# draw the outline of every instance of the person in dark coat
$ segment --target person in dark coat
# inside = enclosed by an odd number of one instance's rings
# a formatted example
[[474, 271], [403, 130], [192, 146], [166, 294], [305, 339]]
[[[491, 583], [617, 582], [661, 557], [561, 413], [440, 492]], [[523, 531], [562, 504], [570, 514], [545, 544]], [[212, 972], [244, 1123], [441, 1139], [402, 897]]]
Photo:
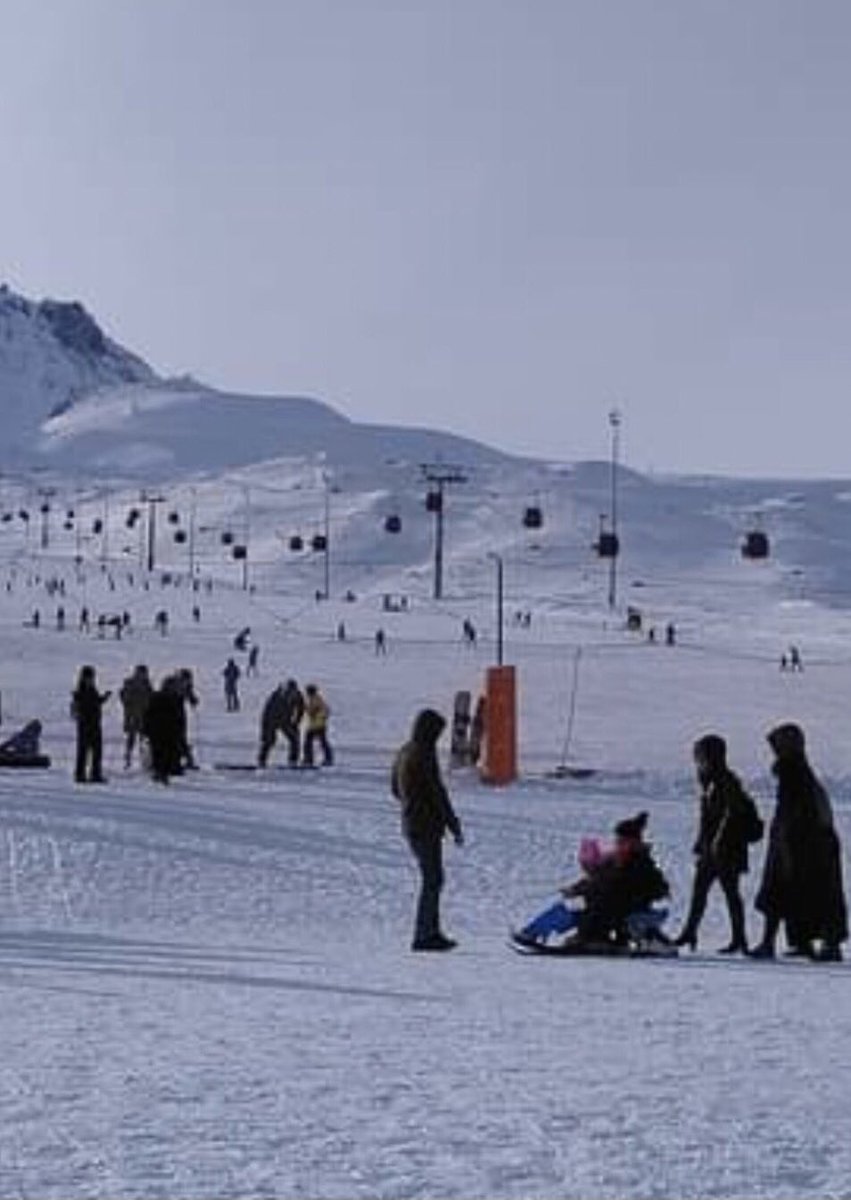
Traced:
[[242, 673], [240, 668], [232, 657], [227, 660], [226, 665], [222, 673], [224, 682], [224, 691], [227, 712], [237, 712], [240, 708], [240, 702], [238, 688], [238, 682]]
[[777, 802], [770, 829], [768, 849], [755, 907], [765, 916], [763, 939], [751, 953], [758, 958], [774, 958], [776, 938], [781, 922], [785, 922], [786, 937], [790, 952], [832, 962], [841, 959], [841, 944], [848, 939], [847, 907], [843, 888], [840, 841], [835, 830], [830, 800], [807, 760], [804, 734], [798, 725], [784, 724], [769, 732], [768, 741], [775, 755], [773, 771], [777, 779]]
[[731, 941], [721, 949], [721, 953], [747, 952], [744, 905], [739, 889], [740, 875], [748, 871], [748, 846], [759, 820], [753, 801], [744, 790], [739, 779], [728, 767], [726, 742], [719, 735], [708, 734], [694, 744], [694, 758], [701, 791], [699, 830], [693, 850], [696, 862], [690, 908], [683, 928], [674, 943], [696, 949], [698, 932], [712, 885], [717, 881], [722, 888], [728, 908], [731, 930]]
[[125, 769], [130, 769], [133, 751], [138, 739], [144, 735], [144, 725], [147, 709], [153, 694], [153, 689], [147, 666], [139, 665], [123, 682], [119, 695], [123, 710], [123, 727], [125, 735]]
[[446, 725], [445, 719], [433, 709], [424, 709], [416, 717], [410, 738], [399, 751], [393, 764], [391, 786], [393, 794], [401, 804], [403, 834], [417, 862], [421, 875], [421, 884], [412, 949], [416, 951], [444, 951], [453, 949], [457, 942], [442, 933], [439, 908], [440, 895], [444, 882], [442, 849], [444, 836], [449, 831], [457, 845], [463, 845], [462, 828], [442, 780], [437, 755], [437, 743]]
[[288, 745], [288, 762], [290, 767], [297, 767], [300, 760], [301, 750], [300, 727], [305, 708], [304, 698], [295, 680], [289, 679], [285, 686], [280, 685], [268, 696], [261, 715], [261, 730], [258, 766], [265, 767], [279, 732], [283, 733]]
[[156, 781], [167, 784], [172, 776], [182, 774], [183, 768], [181, 760], [185, 721], [182, 701], [170, 677], [152, 694], [145, 713], [143, 724], [143, 732], [149, 744], [152, 776]]
[[576, 934], [562, 948], [568, 953], [623, 946], [629, 942], [629, 919], [632, 914], [649, 908], [654, 902], [670, 895], [669, 883], [652, 857], [652, 846], [643, 840], [649, 814], [641, 812], [634, 817], [620, 821], [614, 828], [615, 840], [612, 854], [596, 870], [578, 883], [570, 894], [584, 897], [586, 907], [580, 915]]
[[77, 740], [75, 779], [78, 783], [94, 782], [99, 783], [105, 782], [102, 771], [102, 709], [112, 692], [100, 693], [97, 687], [94, 667], [86, 665], [81, 668], [72, 698], [72, 714], [76, 722]]
[[196, 769], [196, 763], [191, 745], [189, 741], [188, 706], [194, 708], [198, 706], [199, 700], [194, 688], [194, 679], [191, 669], [181, 668], [163, 682], [163, 688], [169, 691], [175, 698], [174, 711], [178, 726], [179, 750], [179, 766], [181, 770], [172, 773], [181, 773], [183, 769]]

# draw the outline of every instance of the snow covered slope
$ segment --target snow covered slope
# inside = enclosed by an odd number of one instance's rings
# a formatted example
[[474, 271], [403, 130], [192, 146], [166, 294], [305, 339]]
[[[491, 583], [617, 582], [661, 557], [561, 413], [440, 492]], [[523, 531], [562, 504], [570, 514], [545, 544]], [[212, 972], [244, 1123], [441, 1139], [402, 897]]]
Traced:
[[154, 383], [158, 377], [143, 361], [108, 338], [80, 303], [46, 300], [36, 303], [0, 284], [0, 411], [4, 432], [4, 465], [30, 460], [40, 425], [53, 415], [66, 411], [79, 399], [99, 388], [129, 383]]
[[4, 286], [0, 287], [0, 413], [4, 427], [3, 468], [45, 468], [81, 473], [120, 473], [152, 479], [194, 471], [211, 471], [247, 465], [283, 455], [333, 454], [335, 462], [376, 462], [396, 458], [416, 460], [462, 455], [467, 461], [495, 461], [502, 456], [468, 440], [426, 430], [373, 427], [352, 423], [324, 402], [302, 397], [257, 397], [224, 393], [188, 378], [163, 379], [137, 356], [110, 340], [80, 303], [46, 300], [36, 303]]

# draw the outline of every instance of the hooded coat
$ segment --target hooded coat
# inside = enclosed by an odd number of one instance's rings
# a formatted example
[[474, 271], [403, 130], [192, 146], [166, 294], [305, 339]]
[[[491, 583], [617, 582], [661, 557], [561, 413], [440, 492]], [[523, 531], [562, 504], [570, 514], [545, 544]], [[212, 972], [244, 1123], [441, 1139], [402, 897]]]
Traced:
[[834, 827], [830, 799], [812, 770], [801, 745], [779, 757], [773, 769], [778, 782], [776, 809], [771, 823], [768, 846], [761, 884], [755, 903], [758, 910], [768, 917], [786, 921], [790, 944], [801, 945], [818, 937], [836, 946], [848, 938], [847, 912], [843, 886], [840, 843]]
[[446, 725], [444, 718], [434, 710], [424, 709], [416, 717], [410, 738], [398, 752], [392, 771], [391, 785], [394, 796], [401, 802], [403, 832], [409, 842], [440, 841], [448, 830], [455, 837], [460, 836], [460, 824], [441, 778], [437, 755], [437, 742]]
[[153, 693], [153, 687], [148, 672], [138, 668], [133, 674], [127, 677], [123, 684], [119, 695], [123, 709], [125, 733], [137, 733], [143, 730], [145, 718]]

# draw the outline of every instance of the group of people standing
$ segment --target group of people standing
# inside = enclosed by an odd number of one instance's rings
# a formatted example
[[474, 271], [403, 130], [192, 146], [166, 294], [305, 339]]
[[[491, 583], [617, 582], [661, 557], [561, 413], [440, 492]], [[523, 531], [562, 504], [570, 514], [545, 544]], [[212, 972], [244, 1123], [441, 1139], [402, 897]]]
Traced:
[[290, 679], [284, 684], [278, 685], [266, 700], [261, 715], [260, 743], [257, 764], [264, 769], [280, 732], [287, 745], [287, 759], [290, 767], [314, 767], [315, 763], [315, 747], [317, 743], [322, 752], [324, 766], [333, 765], [334, 755], [328, 736], [330, 708], [316, 684], [308, 683], [303, 693], [295, 679]]
[[[192, 671], [184, 667], [165, 677], [158, 689], [153, 686], [147, 666], [140, 665], [123, 681], [119, 694], [123, 712], [124, 764], [129, 770], [135, 750], [144, 742], [148, 746], [149, 764], [152, 776], [162, 783], [196, 765], [188, 734], [188, 709], [198, 705]], [[71, 712], [76, 724], [77, 740], [75, 779], [77, 783], [103, 783], [102, 748], [102, 712], [113, 693], [99, 690], [94, 666], [86, 665], [81, 668], [72, 697]]]
[[[146, 763], [154, 779], [163, 783], [196, 765], [189, 737], [188, 711], [199, 704], [192, 672], [185, 667], [166, 676], [158, 689], [154, 687], [147, 665], [138, 665], [123, 682], [119, 693], [123, 716], [125, 770], [131, 767], [134, 753], [146, 747]], [[287, 742], [289, 765], [313, 767], [318, 746], [325, 766], [333, 765], [334, 756], [328, 735], [330, 708], [316, 684], [308, 684], [303, 692], [293, 679], [273, 690], [262, 710], [258, 766], [265, 767], [280, 732]], [[94, 666], [82, 666], [72, 697], [71, 710], [77, 729], [76, 781], [80, 783], [104, 783], [102, 712], [113, 693], [99, 690]]]
[[[639, 942], [674, 952], [679, 947], [697, 948], [699, 930], [712, 886], [717, 882], [724, 891], [732, 932], [722, 954], [746, 953], [757, 959], [775, 958], [779, 930], [784, 927], [788, 953], [827, 962], [840, 960], [848, 929], [840, 844], [829, 799], [808, 761], [804, 733], [796, 724], [782, 724], [768, 734], [777, 786], [776, 805], [770, 825], [761, 882], [754, 904], [763, 917], [762, 937], [749, 948], [740, 882], [749, 865], [749, 847], [763, 839], [764, 826], [756, 805], [728, 764], [725, 739], [714, 733], [700, 738], [692, 748], [700, 791], [698, 836], [694, 845], [695, 869], [688, 912], [680, 933], [670, 940], [661, 928], [669, 911], [655, 906], [670, 896], [670, 887], [644, 838], [648, 813], [617, 822], [612, 848], [605, 850], [593, 839], [584, 839], [580, 854], [582, 878], [561, 888], [561, 898], [513, 936], [518, 945], [532, 950], [554, 934], [565, 935], [557, 950], [567, 953], [612, 953]], [[440, 926], [440, 896], [444, 881], [442, 846], [447, 833], [463, 845], [463, 831], [441, 776], [436, 747], [446, 723], [440, 714], [428, 708], [418, 713], [409, 739], [395, 756], [390, 789], [400, 803], [403, 834], [419, 868], [421, 880], [412, 947], [416, 951], [446, 951], [457, 945]]]

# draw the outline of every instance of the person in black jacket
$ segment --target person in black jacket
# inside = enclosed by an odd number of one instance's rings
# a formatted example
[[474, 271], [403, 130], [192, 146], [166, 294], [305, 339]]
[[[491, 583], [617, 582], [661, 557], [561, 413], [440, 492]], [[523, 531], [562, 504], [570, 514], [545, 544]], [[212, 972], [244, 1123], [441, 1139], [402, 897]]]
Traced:
[[173, 682], [173, 677], [169, 677], [151, 696], [144, 716], [143, 731], [149, 744], [151, 773], [155, 781], [167, 784], [172, 776], [183, 773], [182, 757], [185, 734], [185, 721], [184, 704]]
[[462, 828], [441, 778], [437, 755], [437, 743], [446, 725], [445, 719], [434, 710], [424, 709], [416, 717], [410, 739], [398, 752], [393, 766], [391, 783], [393, 794], [401, 802], [403, 834], [417, 862], [421, 875], [421, 884], [412, 949], [416, 951], [444, 951], [453, 949], [456, 942], [441, 932], [439, 902], [444, 880], [442, 853], [443, 838], [448, 830], [458, 846], [463, 844]]
[[301, 750], [300, 725], [305, 711], [304, 697], [295, 679], [289, 679], [285, 685], [280, 685], [269, 695], [262, 710], [260, 744], [258, 759], [259, 766], [265, 767], [279, 731], [284, 734], [288, 747], [288, 766], [295, 768], [299, 765]]
[[766, 921], [761, 943], [751, 952], [755, 958], [773, 958], [780, 922], [785, 922], [789, 952], [827, 961], [841, 960], [841, 945], [848, 937], [847, 911], [842, 876], [841, 849], [828, 796], [807, 761], [804, 732], [795, 724], [784, 724], [771, 731], [767, 737], [776, 759], [773, 770], [777, 780], [777, 803], [770, 830], [768, 849], [756, 905]]
[[708, 734], [694, 744], [694, 758], [701, 791], [699, 831], [693, 850], [696, 863], [691, 901], [687, 919], [674, 944], [696, 949], [698, 932], [712, 885], [717, 881], [722, 888], [728, 908], [731, 930], [731, 941], [719, 951], [726, 954], [747, 951], [744, 904], [739, 889], [740, 875], [748, 871], [748, 846], [759, 820], [753, 801], [744, 790], [739, 779], [728, 767], [726, 742], [719, 735]]
[[78, 783], [94, 782], [99, 783], [105, 782], [102, 771], [102, 709], [112, 692], [99, 693], [97, 686], [94, 667], [88, 665], [81, 668], [76, 687], [72, 695], [72, 714], [76, 722], [77, 740], [75, 779]]
[[576, 934], [561, 947], [565, 953], [580, 953], [624, 946], [629, 942], [629, 919], [634, 913], [647, 909], [656, 901], [670, 895], [669, 883], [652, 857], [652, 846], [643, 840], [649, 813], [641, 812], [634, 817], [620, 821], [614, 828], [615, 838], [613, 850], [600, 867], [572, 889], [572, 894], [583, 896], [586, 908], [580, 915]]

